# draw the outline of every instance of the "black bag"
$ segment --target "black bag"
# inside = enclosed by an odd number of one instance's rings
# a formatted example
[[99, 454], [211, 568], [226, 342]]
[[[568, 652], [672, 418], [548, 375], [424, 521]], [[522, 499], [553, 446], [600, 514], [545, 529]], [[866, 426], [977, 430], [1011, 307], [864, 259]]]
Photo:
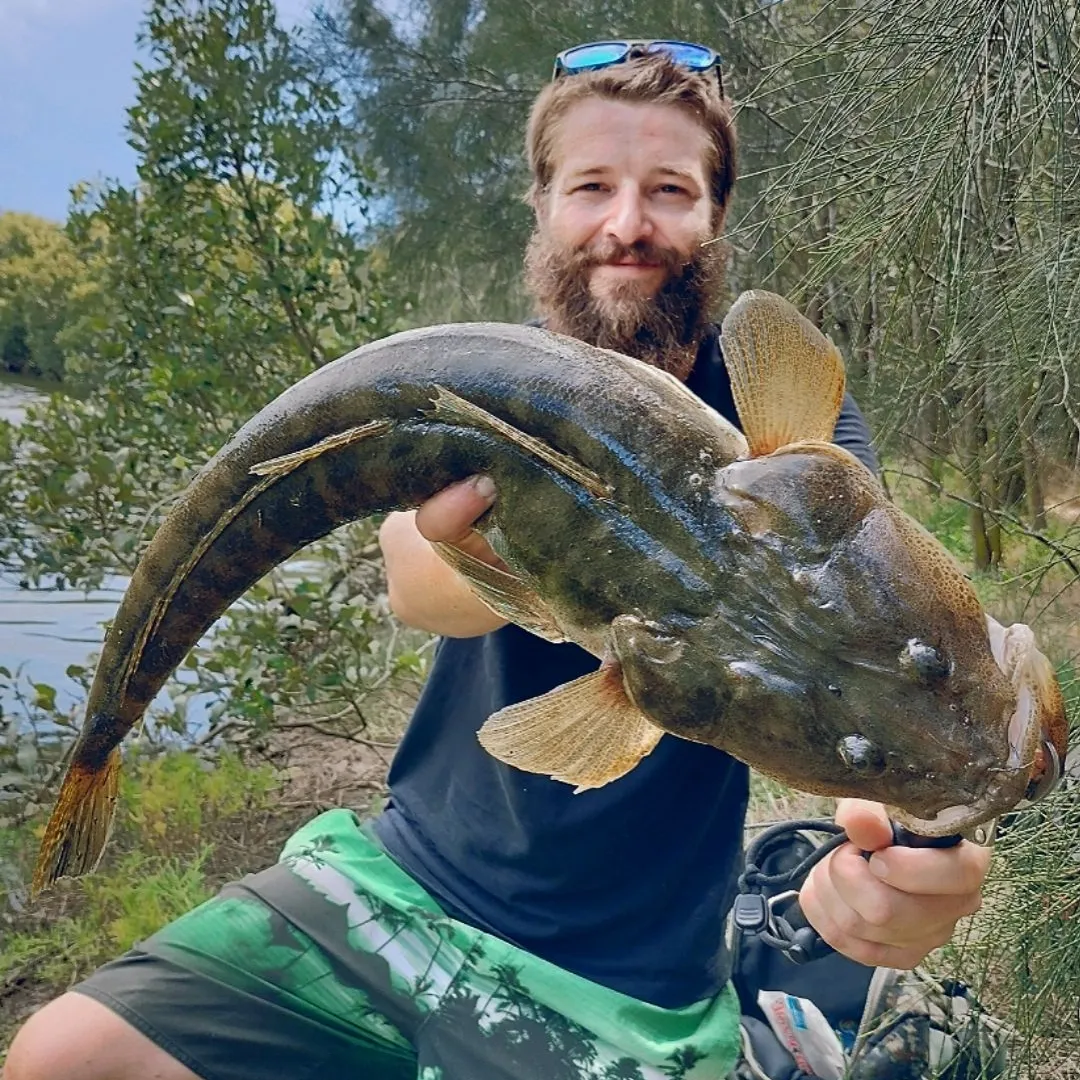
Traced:
[[[812, 1005], [821, 1013], [838, 1042], [831, 1065], [842, 1056], [844, 1080], [994, 1080], [1005, 1073], [1007, 1026], [985, 1013], [967, 987], [958, 981], [937, 979], [924, 972], [867, 967], [834, 952], [800, 965], [758, 936], [733, 932], [734, 983], [742, 1009], [742, 1056], [731, 1080], [820, 1080], [799, 1046], [799, 1036], [821, 1037], [821, 1025], [813, 1035]], [[768, 875], [790, 872], [817, 850], [818, 843], [810, 832], [795, 828], [777, 833], [755, 855], [757, 866]], [[761, 891], [797, 927], [800, 913], [793, 899], [797, 881]], [[788, 1024], [771, 1022], [758, 1003], [761, 991], [781, 991], [781, 995], [766, 995]], [[787, 1046], [776, 1031], [786, 1033]]]

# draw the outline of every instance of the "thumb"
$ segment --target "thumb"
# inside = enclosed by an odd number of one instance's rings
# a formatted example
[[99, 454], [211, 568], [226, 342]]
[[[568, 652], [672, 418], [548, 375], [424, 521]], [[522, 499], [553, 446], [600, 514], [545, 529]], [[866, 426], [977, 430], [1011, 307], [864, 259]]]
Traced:
[[864, 851], [875, 851], [890, 846], [893, 840], [892, 827], [887, 812], [882, 804], [860, 799], [841, 799], [838, 803], [835, 816], [837, 824], [844, 828], [851, 843]]
[[488, 476], [478, 475], [467, 480], [452, 484], [431, 497], [419, 507], [416, 513], [415, 523], [418, 531], [427, 541], [460, 544], [471, 536], [473, 523], [492, 505], [495, 495], [494, 483]]

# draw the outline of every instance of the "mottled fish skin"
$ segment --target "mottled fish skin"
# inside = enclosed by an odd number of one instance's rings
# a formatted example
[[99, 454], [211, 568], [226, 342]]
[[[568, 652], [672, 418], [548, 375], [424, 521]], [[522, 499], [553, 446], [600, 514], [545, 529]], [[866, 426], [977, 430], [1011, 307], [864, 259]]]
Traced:
[[[34, 888], [92, 868], [105, 842], [112, 813], [119, 744], [196, 641], [224, 610], [275, 565], [340, 525], [379, 512], [416, 506], [451, 482], [481, 471], [494, 477], [499, 497], [480, 525], [524, 584], [545, 605], [540, 622], [621, 667], [622, 692], [609, 666], [601, 682], [610, 702], [625, 692], [628, 725], [642, 712], [648, 723], [628, 767], [649, 748], [648, 725], [720, 748], [805, 790], [883, 800], [916, 824], [949, 807], [976, 803], [984, 820], [1017, 803], [1032, 767], [1008, 742], [1018, 693], [993, 659], [981, 608], [962, 575], [932, 540], [891, 504], [875, 478], [852, 456], [824, 442], [806, 442], [748, 459], [746, 438], [674, 378], [636, 361], [534, 328], [489, 324], [461, 324], [406, 332], [363, 347], [301, 380], [248, 422], [199, 473], [157, 532], [136, 569], [103, 649], [68, 777], [44, 839]], [[915, 642], [929, 643], [945, 654], [949, 677], [933, 682]], [[588, 702], [592, 682], [577, 695]]]
[[[465, 323], [406, 332], [357, 350], [320, 369], [288, 390], [242, 428], [198, 474], [158, 531], [137, 566], [103, 650], [88, 702], [91, 736], [103, 723], [102, 748], [133, 725], [199, 637], [236, 598], [284, 559], [342, 524], [385, 511], [414, 507], [453, 481], [483, 470], [497, 481], [501, 530], [543, 577], [541, 594], [563, 599], [568, 620], [596, 628], [642, 597], [627, 574], [611, 575], [611, 565], [650, 567], [650, 593], [671, 590], [667, 606], [700, 616], [711, 609], [716, 540], [731, 524], [686, 475], [686, 456], [700, 462], [700, 476], [708, 476], [743, 452], [746, 444], [737, 430], [705, 405], [687, 410], [686, 391], [675, 379], [617, 354], [596, 350], [537, 328]], [[600, 499], [482, 430], [448, 425], [431, 415], [432, 398], [440, 385], [560, 449], [611, 482], [611, 497]], [[387, 421], [386, 431], [320, 454], [281, 478], [255, 476], [251, 469], [371, 421]], [[551, 558], [573, 536], [576, 559]], [[641, 433], [648, 428], [656, 431], [643, 446]], [[190, 553], [208, 549], [193, 565]]]
[[[729, 526], [724, 512], [704, 498], [703, 479], [745, 451], [746, 442], [734, 427], [684, 389], [673, 377], [616, 353], [598, 350], [541, 329], [497, 324], [458, 324], [405, 332], [360, 348], [307, 376], [253, 417], [196, 476], [158, 530], [138, 563], [104, 644], [71, 766], [42, 846], [34, 891], [63, 875], [91, 869], [108, 835], [116, 793], [117, 747], [194, 644], [226, 608], [272, 568], [339, 525], [380, 512], [414, 507], [451, 482], [485, 471], [499, 486], [499, 512], [491, 518], [521, 557], [520, 568], [537, 570], [536, 587], [586, 648], [603, 640], [606, 620], [643, 600], [641, 585], [647, 569], [650, 594], [689, 617], [708, 613], [717, 537]], [[444, 422], [432, 410], [440, 386], [534, 435], [605, 478], [603, 498], [486, 430]], [[92, 835], [72, 836], [71, 819], [79, 805], [94, 798]], [[326, 444], [328, 448], [276, 473], [259, 474], [258, 467]], [[567, 536], [574, 536], [575, 559], [561, 559]], [[105, 794], [97, 781], [105, 770], [112, 776]]]

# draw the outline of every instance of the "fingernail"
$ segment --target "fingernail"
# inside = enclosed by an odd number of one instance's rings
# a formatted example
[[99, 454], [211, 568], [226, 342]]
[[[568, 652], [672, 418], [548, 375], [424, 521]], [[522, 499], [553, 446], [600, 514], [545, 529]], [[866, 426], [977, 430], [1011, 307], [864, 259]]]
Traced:
[[882, 859], [874, 855], [869, 861], [869, 868], [873, 874], [884, 881], [888, 878], [889, 872], [888, 868]]
[[486, 500], [490, 500], [494, 498], [496, 491], [495, 484], [492, 477], [482, 474], [473, 477], [470, 481], [476, 492], [480, 497]]

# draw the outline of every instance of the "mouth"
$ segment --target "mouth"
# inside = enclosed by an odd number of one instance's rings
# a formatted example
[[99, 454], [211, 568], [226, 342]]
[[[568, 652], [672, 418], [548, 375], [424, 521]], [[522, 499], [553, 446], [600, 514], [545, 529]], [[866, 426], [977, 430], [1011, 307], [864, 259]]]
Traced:
[[1052, 666], [1037, 647], [1031, 630], [1021, 623], [1005, 628], [987, 615], [990, 644], [995, 661], [1017, 692], [1017, 702], [1007, 728], [1008, 752], [1006, 767], [991, 782], [982, 796], [972, 803], [944, 808], [931, 818], [918, 818], [892, 806], [889, 811], [904, 827], [917, 834], [929, 837], [949, 835], [969, 830], [1003, 813], [1034, 804], [1049, 795], [1057, 786], [1063, 774], [1063, 762], [1067, 748], [1064, 703]]
[[604, 266], [622, 271], [639, 272], [655, 271], [660, 269], [660, 264], [635, 261], [616, 261], [600, 264]]
[[1046, 657], [1039, 651], [1030, 628], [1020, 623], [1004, 628], [987, 615], [988, 632], [994, 659], [1017, 691], [1017, 705], [1008, 727], [1009, 768], [1027, 770], [1028, 782], [1024, 797], [1025, 802], [1035, 802], [1049, 794], [1060, 780], [1067, 748], [1067, 724], [1062, 694], [1053, 669]]

